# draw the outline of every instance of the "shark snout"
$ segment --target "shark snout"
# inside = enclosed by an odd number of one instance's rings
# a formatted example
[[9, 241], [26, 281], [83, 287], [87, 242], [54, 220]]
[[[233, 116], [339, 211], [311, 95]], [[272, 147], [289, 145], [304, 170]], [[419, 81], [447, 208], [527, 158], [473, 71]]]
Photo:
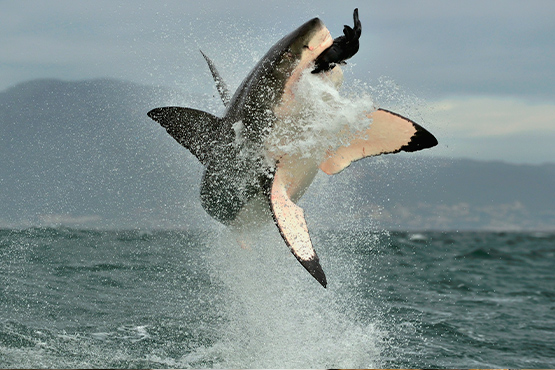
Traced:
[[333, 40], [330, 32], [323, 24], [322, 27], [315, 35], [311, 40], [308, 46], [308, 48], [312, 55], [310, 56], [314, 59], [333, 44]]

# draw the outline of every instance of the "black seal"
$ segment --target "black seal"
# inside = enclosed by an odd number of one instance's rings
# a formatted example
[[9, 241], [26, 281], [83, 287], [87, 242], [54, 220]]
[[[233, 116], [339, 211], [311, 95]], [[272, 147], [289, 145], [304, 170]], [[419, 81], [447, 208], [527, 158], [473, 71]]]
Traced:
[[312, 72], [314, 74], [329, 70], [333, 68], [338, 64], [342, 63], [356, 54], [359, 49], [359, 40], [361, 33], [361, 23], [358, 14], [358, 8], [356, 8], [353, 13], [354, 29], [347, 25], [345, 25], [343, 31], [344, 35], [336, 38], [331, 46], [322, 52], [315, 61], [315, 68]]

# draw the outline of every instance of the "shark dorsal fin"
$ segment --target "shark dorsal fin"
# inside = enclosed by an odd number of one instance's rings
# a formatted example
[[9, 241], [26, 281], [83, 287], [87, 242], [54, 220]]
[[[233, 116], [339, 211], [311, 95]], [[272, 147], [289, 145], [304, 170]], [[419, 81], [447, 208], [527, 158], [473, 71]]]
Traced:
[[208, 57], [200, 50], [200, 51], [207, 63], [212, 74], [214, 80], [216, 84], [216, 87], [219, 93], [223, 103], [226, 108], [230, 105], [230, 94], [226, 84], [224, 82], [211, 59]]

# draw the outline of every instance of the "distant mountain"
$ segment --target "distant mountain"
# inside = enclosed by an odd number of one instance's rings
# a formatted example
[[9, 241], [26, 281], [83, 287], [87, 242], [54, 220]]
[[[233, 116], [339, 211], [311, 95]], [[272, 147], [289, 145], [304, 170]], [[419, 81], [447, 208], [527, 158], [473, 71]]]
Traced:
[[335, 210], [348, 207], [354, 218], [369, 220], [363, 215], [372, 215], [370, 223], [386, 229], [416, 230], [555, 230], [555, 164], [533, 165], [518, 165], [499, 162], [485, 162], [462, 159], [428, 158], [419, 158], [417, 152], [405, 155], [391, 155], [368, 159], [356, 163], [346, 171], [357, 174], [353, 182], [353, 175], [345, 174], [345, 179], [329, 179], [330, 185], [336, 185], [336, 192], [351, 192], [345, 205], [345, 200], [335, 201]]
[[64, 82], [56, 80], [36, 80], [16, 86], [0, 94], [0, 221], [6, 225], [64, 224], [89, 226], [146, 227], [189, 225], [187, 213], [201, 213], [201, 207], [189, 199], [196, 198], [201, 168], [186, 150], [182, 150], [164, 130], [145, 115], [150, 109], [163, 105], [194, 103], [201, 100], [199, 96], [186, 95], [169, 89], [148, 87], [112, 80], [101, 80], [78, 82]]
[[[153, 107], [168, 105], [191, 106], [215, 112], [223, 108], [216, 98], [189, 94], [165, 88], [144, 86], [113, 80], [66, 82], [55, 80], [36, 80], [21, 84], [0, 93], [0, 227], [24, 227], [34, 225], [63, 225], [83, 227], [198, 227], [217, 224], [206, 215], [200, 206], [198, 192], [202, 168], [194, 157], [176, 143], [161, 127], [145, 115]], [[362, 160], [338, 175], [331, 177], [321, 174], [302, 201], [309, 221], [315, 227], [371, 227], [397, 229], [555, 230], [555, 164], [537, 166], [450, 159], [424, 158], [417, 153], [394, 155]]]

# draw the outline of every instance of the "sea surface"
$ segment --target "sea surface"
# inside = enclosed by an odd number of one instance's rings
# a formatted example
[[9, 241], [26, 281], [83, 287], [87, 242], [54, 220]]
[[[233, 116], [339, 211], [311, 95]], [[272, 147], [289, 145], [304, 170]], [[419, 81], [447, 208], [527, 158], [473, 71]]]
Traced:
[[252, 235], [247, 248], [241, 248], [226, 230], [154, 231], [131, 230], [94, 231], [58, 227], [0, 231], [0, 368], [368, 368], [391, 367], [456, 368], [555, 368], [555, 233], [431, 232], [395, 232], [360, 230], [314, 230], [312, 238], [329, 281], [325, 290], [297, 262], [271, 226]]

